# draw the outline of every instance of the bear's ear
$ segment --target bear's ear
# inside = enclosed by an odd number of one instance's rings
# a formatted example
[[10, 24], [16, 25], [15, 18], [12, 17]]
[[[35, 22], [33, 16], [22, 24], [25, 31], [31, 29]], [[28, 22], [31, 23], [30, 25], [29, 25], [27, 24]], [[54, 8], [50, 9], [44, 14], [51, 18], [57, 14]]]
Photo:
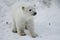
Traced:
[[23, 11], [25, 8], [23, 5], [22, 7]]

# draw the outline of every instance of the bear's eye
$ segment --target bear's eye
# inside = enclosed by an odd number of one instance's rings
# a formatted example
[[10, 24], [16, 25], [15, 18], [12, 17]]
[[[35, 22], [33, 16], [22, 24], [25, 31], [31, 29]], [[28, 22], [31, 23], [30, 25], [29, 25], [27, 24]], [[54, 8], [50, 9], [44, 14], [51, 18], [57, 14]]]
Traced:
[[30, 12], [32, 9], [29, 9]]

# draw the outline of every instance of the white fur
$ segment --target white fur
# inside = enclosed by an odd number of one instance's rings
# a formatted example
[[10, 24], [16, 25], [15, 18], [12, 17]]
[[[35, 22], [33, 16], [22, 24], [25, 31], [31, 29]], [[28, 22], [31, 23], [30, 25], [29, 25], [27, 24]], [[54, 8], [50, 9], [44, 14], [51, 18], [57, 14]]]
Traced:
[[[34, 21], [33, 16], [29, 13], [33, 13], [35, 10], [32, 6], [28, 5], [29, 6], [25, 5], [24, 6], [26, 8], [23, 8], [27, 10], [23, 10], [22, 7], [23, 5], [22, 5], [18, 7], [16, 7], [13, 11], [12, 16], [13, 20], [12, 25], [13, 23], [12, 27], [12, 31], [18, 31], [16, 32], [20, 35], [23, 35], [24, 33], [25, 25], [27, 25], [27, 27], [32, 37], [36, 37], [37, 35], [34, 31]], [[33, 12], [30, 12], [26, 11], [30, 8], [34, 9]]]

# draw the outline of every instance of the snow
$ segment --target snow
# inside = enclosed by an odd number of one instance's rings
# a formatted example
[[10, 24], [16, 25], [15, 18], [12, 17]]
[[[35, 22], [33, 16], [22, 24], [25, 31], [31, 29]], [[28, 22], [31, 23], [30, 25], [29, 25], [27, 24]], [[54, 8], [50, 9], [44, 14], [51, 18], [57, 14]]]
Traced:
[[[6, 3], [7, 0], [6, 1], [2, 0], [0, 0], [0, 40], [60, 40], [60, 9], [58, 5], [56, 5], [56, 3], [59, 4], [55, 1], [53, 1], [51, 6], [49, 7], [51, 8], [47, 8], [46, 6], [39, 4], [39, 2], [35, 3], [37, 5], [36, 8], [38, 14], [35, 16], [35, 30], [36, 32], [39, 36], [36, 38], [32, 38], [32, 37], [28, 35], [24, 36], [19, 36], [17, 33], [13, 33], [11, 30], [12, 20], [11, 14], [11, 10], [16, 2], [19, 6], [18, 0], [17, 2], [16, 0], [14, 1], [15, 0], [9, 1], [9, 4]], [[27, 0], [26, 1], [27, 3]], [[30, 0], [30, 2], [31, 2], [31, 1]], [[11, 4], [11, 5], [10, 6], [10, 4]], [[12, 6], [12, 4], [13, 4], [13, 5]], [[8, 23], [7, 24], [7, 22], [8, 22]]]

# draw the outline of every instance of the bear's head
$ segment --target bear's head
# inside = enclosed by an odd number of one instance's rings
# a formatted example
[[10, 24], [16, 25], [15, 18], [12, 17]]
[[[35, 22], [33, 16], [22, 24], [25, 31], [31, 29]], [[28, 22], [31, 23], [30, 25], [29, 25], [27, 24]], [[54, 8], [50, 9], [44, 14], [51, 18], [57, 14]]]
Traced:
[[32, 6], [22, 6], [22, 10], [27, 14], [33, 16], [35, 16], [37, 14], [36, 9]]

